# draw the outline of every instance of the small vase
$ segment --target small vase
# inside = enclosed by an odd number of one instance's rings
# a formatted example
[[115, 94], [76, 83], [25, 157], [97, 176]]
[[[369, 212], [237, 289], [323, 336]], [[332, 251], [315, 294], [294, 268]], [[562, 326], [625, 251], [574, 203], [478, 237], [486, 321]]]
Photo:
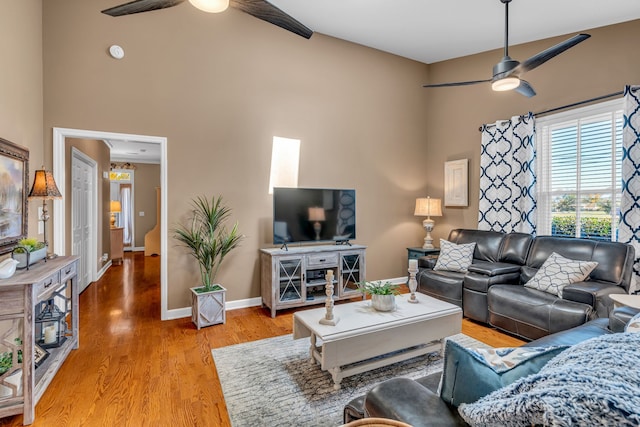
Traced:
[[395, 310], [396, 306], [395, 295], [382, 295], [372, 294], [371, 299], [372, 306], [375, 310], [380, 311], [386, 312]]

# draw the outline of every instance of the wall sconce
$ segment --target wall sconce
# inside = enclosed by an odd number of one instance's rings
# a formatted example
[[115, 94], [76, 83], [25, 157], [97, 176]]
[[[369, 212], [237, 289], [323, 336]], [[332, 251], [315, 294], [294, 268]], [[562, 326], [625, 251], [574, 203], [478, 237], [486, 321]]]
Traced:
[[121, 202], [116, 200], [111, 200], [110, 203], [110, 211], [111, 215], [110, 220], [110, 224], [111, 228], [115, 228], [116, 217], [115, 216], [116, 213], [120, 213], [122, 211]]
[[428, 217], [423, 222], [423, 227], [425, 228], [426, 234], [424, 241], [423, 249], [434, 249], [433, 240], [430, 233], [434, 228], [434, 221], [429, 217], [434, 216], [442, 216], [441, 199], [433, 199], [429, 197], [425, 198], [420, 198], [416, 199], [416, 202], [414, 214], [416, 216], [424, 216]]

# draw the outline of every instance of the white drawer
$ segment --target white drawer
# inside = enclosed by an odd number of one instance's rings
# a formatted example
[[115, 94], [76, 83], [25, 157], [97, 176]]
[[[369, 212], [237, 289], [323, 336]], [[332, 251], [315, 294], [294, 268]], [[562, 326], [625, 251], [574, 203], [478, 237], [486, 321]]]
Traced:
[[48, 298], [52, 295], [53, 291], [59, 288], [60, 284], [60, 272], [58, 271], [45, 279], [41, 281], [34, 284], [36, 291], [36, 300], [41, 301]]
[[307, 267], [332, 267], [338, 265], [338, 254], [332, 253], [334, 254], [315, 254], [307, 255]]
[[76, 275], [76, 267], [77, 263], [73, 263], [69, 265], [68, 265], [61, 270], [61, 278], [60, 283], [66, 283], [69, 278], [75, 275]]

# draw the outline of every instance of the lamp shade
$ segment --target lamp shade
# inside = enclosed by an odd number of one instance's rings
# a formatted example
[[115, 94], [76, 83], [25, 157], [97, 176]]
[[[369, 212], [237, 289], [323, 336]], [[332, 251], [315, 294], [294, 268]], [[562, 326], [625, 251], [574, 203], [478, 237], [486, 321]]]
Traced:
[[28, 196], [29, 199], [37, 199], [50, 200], [63, 198], [56, 184], [51, 172], [43, 169], [41, 170], [36, 170], [33, 184], [30, 192]]
[[324, 208], [320, 207], [309, 207], [308, 210], [309, 217], [309, 221], [325, 221], [325, 212]]
[[118, 213], [122, 211], [121, 204], [121, 202], [116, 200], [111, 200], [110, 203], [110, 212], [114, 213]]
[[190, 3], [197, 8], [203, 11], [211, 13], [219, 13], [224, 11], [228, 8], [229, 0], [189, 0]]
[[441, 199], [437, 199], [428, 197], [426, 198], [420, 198], [416, 199], [416, 202], [414, 214], [416, 216], [442, 216]]

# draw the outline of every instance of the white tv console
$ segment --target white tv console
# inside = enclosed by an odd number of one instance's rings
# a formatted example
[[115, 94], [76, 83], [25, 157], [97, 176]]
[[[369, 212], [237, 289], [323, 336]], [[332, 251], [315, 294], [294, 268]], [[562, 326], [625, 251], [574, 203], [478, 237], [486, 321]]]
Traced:
[[294, 247], [287, 250], [275, 248], [261, 249], [261, 283], [262, 305], [271, 308], [271, 317], [275, 317], [277, 310], [311, 305], [324, 304], [326, 300], [325, 287], [325, 275], [327, 270], [333, 270], [334, 280], [334, 300], [350, 299], [361, 295], [357, 283], [365, 280], [365, 253], [366, 247], [361, 245], [322, 245], [320, 246]]

